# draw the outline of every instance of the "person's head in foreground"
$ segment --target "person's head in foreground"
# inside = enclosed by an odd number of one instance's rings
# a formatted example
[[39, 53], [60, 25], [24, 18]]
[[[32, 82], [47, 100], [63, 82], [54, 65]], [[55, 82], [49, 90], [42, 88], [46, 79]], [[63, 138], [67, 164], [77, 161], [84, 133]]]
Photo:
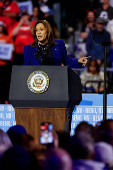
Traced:
[[66, 151], [62, 148], [53, 148], [55, 149], [51, 148], [53, 149], [48, 150], [47, 155], [46, 153], [45, 159], [43, 163], [43, 170], [72, 170], [72, 160], [68, 152]]

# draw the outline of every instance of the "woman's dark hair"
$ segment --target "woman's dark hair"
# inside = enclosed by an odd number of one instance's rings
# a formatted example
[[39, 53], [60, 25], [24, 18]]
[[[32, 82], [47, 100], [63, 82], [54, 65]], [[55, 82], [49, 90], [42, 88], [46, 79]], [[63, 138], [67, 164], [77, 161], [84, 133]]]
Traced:
[[88, 63], [88, 67], [86, 68], [88, 68], [88, 72], [90, 72], [89, 68], [92, 62], [94, 62], [96, 67], [97, 73], [101, 72], [100, 71], [100, 69], [99, 64], [98, 64], [96, 59], [90, 59]]
[[54, 39], [53, 32], [51, 27], [48, 21], [44, 20], [38, 20], [35, 24], [33, 28], [33, 34], [34, 42], [30, 45], [33, 47], [37, 47], [35, 46], [39, 43], [38, 42], [36, 35], [36, 28], [37, 24], [42, 23], [45, 27], [47, 30], [47, 34], [48, 44], [50, 45], [55, 44]]

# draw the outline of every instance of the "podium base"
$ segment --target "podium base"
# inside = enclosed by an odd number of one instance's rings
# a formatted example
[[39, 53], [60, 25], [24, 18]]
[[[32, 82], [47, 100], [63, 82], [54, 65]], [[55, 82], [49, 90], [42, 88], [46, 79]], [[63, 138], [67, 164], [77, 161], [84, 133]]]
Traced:
[[28, 134], [32, 135], [38, 142], [39, 144], [39, 148], [43, 147], [40, 143], [40, 126], [42, 122], [49, 122], [53, 124], [53, 130], [58, 131], [64, 131], [68, 133], [70, 133], [71, 127], [71, 123], [72, 109], [68, 108], [19, 108], [21, 107], [17, 108], [16, 106], [15, 110], [15, 114], [16, 124], [20, 124], [20, 125], [24, 126]]

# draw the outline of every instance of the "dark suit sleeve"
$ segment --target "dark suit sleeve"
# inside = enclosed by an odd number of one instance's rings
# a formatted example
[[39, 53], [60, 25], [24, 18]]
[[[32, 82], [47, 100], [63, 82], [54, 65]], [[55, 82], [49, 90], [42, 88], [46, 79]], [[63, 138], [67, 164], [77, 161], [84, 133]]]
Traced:
[[67, 65], [72, 68], [79, 68], [82, 66], [78, 63], [78, 59], [76, 58], [72, 58], [67, 55], [67, 51], [63, 40], [59, 42], [62, 44], [60, 44], [61, 50], [62, 59], [62, 63], [65, 65]]
[[31, 65], [29, 59], [29, 54], [28, 56], [29, 52], [28, 47], [26, 44], [24, 47], [24, 61], [23, 65]]

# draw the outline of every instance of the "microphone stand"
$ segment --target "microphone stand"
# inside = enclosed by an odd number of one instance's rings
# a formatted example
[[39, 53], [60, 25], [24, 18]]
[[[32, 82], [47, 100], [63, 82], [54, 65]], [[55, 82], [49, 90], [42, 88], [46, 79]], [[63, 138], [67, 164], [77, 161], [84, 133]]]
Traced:
[[101, 42], [101, 45], [104, 46], [104, 90], [103, 103], [103, 119], [106, 120], [107, 113], [106, 115], [107, 111], [107, 98], [106, 85], [106, 77], [107, 73], [106, 68], [107, 63], [106, 65], [107, 61], [107, 46], [110, 46], [112, 44], [109, 42]]

